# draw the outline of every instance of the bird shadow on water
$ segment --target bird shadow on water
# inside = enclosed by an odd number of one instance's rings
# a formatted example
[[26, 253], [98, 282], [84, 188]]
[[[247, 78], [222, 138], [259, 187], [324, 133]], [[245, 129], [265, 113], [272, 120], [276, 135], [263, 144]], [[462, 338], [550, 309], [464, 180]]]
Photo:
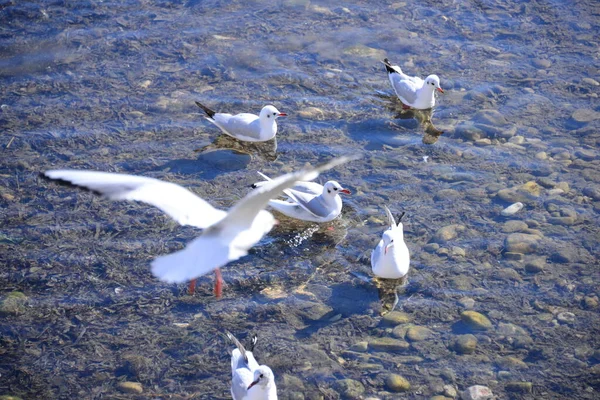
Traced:
[[167, 171], [185, 175], [196, 175], [201, 178], [206, 179], [212, 179], [224, 173], [246, 169], [251, 160], [251, 156], [246, 153], [241, 153], [232, 149], [211, 149], [201, 152], [197, 159], [183, 159], [173, 160], [166, 163], [155, 168], [155, 170]]
[[228, 149], [241, 154], [246, 154], [252, 156], [257, 156], [269, 161], [275, 161], [277, 158], [277, 150], [278, 146], [276, 137], [270, 140], [263, 142], [245, 142], [231, 137], [225, 134], [221, 134], [216, 137], [212, 143], [201, 148], [194, 150], [196, 152], [205, 152], [219, 149], [224, 150]]

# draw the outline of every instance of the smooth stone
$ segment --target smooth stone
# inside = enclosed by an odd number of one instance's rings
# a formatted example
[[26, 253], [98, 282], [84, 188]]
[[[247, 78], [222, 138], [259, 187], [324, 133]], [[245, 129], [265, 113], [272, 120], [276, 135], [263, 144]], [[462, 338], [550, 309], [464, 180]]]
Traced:
[[439, 201], [444, 201], [456, 199], [461, 197], [462, 196], [460, 192], [456, 190], [452, 189], [442, 189], [437, 192], [434, 197], [434, 200]]
[[344, 54], [353, 56], [366, 57], [375, 59], [380, 60], [386, 57], [386, 53], [384, 50], [373, 48], [364, 45], [358, 44], [360, 45], [351, 46], [343, 50]]
[[511, 233], [520, 232], [525, 230], [528, 229], [528, 225], [524, 222], [519, 220], [511, 220], [504, 223], [501, 229], [502, 232], [507, 233]]
[[575, 321], [576, 317], [574, 313], [570, 312], [562, 312], [557, 315], [557, 318], [558, 322], [565, 324], [573, 324]]
[[397, 374], [389, 374], [385, 379], [385, 385], [388, 390], [392, 392], [404, 392], [410, 390], [410, 385], [409, 381], [402, 376]]
[[459, 354], [472, 354], [475, 350], [477, 346], [478, 340], [474, 335], [470, 334], [465, 334], [463, 335], [459, 335], [454, 342], [453, 349]]
[[410, 346], [408, 342], [401, 340], [388, 337], [384, 337], [380, 338], [376, 338], [369, 341], [369, 349], [376, 351], [391, 352], [403, 352], [407, 350]]
[[365, 391], [365, 389], [362, 383], [358, 381], [351, 379], [342, 379], [334, 382], [333, 387], [343, 398], [352, 399], [359, 399]]
[[496, 363], [500, 368], [504, 369], [509, 370], [513, 368], [527, 369], [529, 367], [528, 366], [525, 362], [518, 358], [510, 356], [506, 356], [508, 357], [504, 357], [497, 359]]
[[532, 388], [533, 386], [531, 382], [508, 382], [505, 387], [506, 391], [510, 392], [525, 393], [530, 393], [532, 392]]
[[583, 189], [583, 193], [585, 196], [590, 197], [595, 200], [598, 201], [600, 201], [600, 188], [598, 187], [587, 187]]
[[430, 243], [423, 246], [423, 250], [429, 253], [435, 253], [438, 249], [439, 251], [440, 246], [438, 243]]
[[443, 395], [436, 395], [432, 397], [428, 400], [450, 400], [452, 399]]
[[468, 388], [461, 393], [461, 400], [493, 400], [494, 396], [490, 388], [480, 385], [475, 385]]
[[475, 300], [469, 297], [464, 297], [458, 300], [458, 304], [467, 309], [471, 309], [473, 308], [475, 304]]
[[451, 255], [455, 257], [465, 257], [466, 255], [466, 253], [464, 249], [460, 247], [456, 246], [452, 246], [452, 247], [450, 250], [450, 255]]
[[143, 388], [141, 384], [142, 383], [125, 381], [126, 382], [121, 382], [117, 384], [117, 389], [122, 392], [124, 393], [135, 394], [139, 394], [143, 393]]
[[393, 326], [405, 323], [410, 322], [412, 319], [411, 315], [403, 312], [397, 311], [391, 311], [382, 317], [380, 324], [383, 325]]
[[587, 149], [580, 149], [575, 152], [575, 156], [581, 159], [586, 161], [590, 161], [595, 160], [598, 156], [596, 151]]
[[325, 118], [325, 114], [323, 110], [319, 108], [315, 107], [307, 107], [297, 111], [297, 115], [301, 117], [302, 118], [312, 120], [324, 120]]
[[515, 214], [521, 210], [524, 206], [522, 202], [516, 202], [507, 207], [501, 211], [501, 215], [504, 216], [510, 216]]
[[535, 252], [537, 250], [539, 237], [535, 235], [528, 234], [522, 233], [512, 233], [505, 238], [504, 246], [507, 252], [514, 252], [523, 254], [527, 254]]
[[22, 400], [22, 398], [20, 397], [9, 395], [2, 395], [1, 397], [0, 395], [0, 400]]
[[399, 325], [393, 328], [392, 332], [392, 336], [398, 339], [405, 339], [406, 334], [411, 325], [403, 324], [405, 325]]
[[523, 136], [517, 135], [518, 136], [514, 136], [509, 139], [509, 143], [511, 143], [519, 145], [523, 144], [525, 142], [525, 138]]
[[536, 199], [540, 196], [541, 190], [540, 186], [534, 181], [529, 181], [522, 185], [509, 188], [502, 189], [497, 192], [496, 196], [505, 201], [513, 203], [519, 202], [521, 203], [526, 202], [531, 199]]
[[546, 160], [548, 158], [548, 154], [544, 151], [541, 151], [535, 154], [535, 158], [539, 160]]
[[583, 300], [583, 304], [586, 309], [593, 309], [597, 308], [599, 304], [599, 300], [598, 297], [594, 296], [585, 296]]
[[567, 264], [573, 262], [575, 256], [570, 249], [561, 249], [551, 255], [550, 260], [553, 262], [561, 263], [563, 264]]
[[510, 252], [504, 252], [502, 256], [508, 260], [517, 261], [521, 261], [524, 259], [524, 255], [520, 253]]
[[461, 313], [461, 320], [468, 326], [473, 329], [478, 330], [490, 330], [493, 326], [490, 320], [484, 315], [475, 311], [468, 310]]
[[368, 342], [364, 341], [360, 341], [362, 342], [358, 342], [352, 345], [350, 348], [351, 351], [360, 352], [366, 352], [368, 348]]
[[552, 64], [552, 63], [550, 60], [546, 59], [537, 59], [537, 58], [533, 60], [532, 63], [536, 68], [545, 69], [549, 68]]
[[443, 244], [451, 240], [456, 238], [460, 232], [462, 232], [466, 229], [464, 225], [456, 224], [445, 226], [437, 230], [432, 240], [433, 242]]
[[406, 339], [412, 342], [416, 342], [425, 340], [429, 338], [432, 334], [431, 330], [425, 327], [419, 326], [413, 326], [408, 329], [406, 333]]
[[499, 127], [507, 125], [508, 123], [507, 119], [499, 112], [497, 110], [493, 110], [487, 109], [489, 110], [481, 110], [477, 112], [473, 118], [473, 121], [478, 122], [483, 124], [487, 124], [495, 127]]
[[574, 121], [583, 123], [587, 123], [595, 120], [600, 119], [600, 113], [590, 109], [578, 109], [572, 113], [571, 117]]
[[446, 396], [452, 398], [454, 398], [458, 396], [458, 393], [455, 387], [451, 385], [447, 384], [443, 386], [444, 394]]
[[0, 301], [0, 315], [4, 314], [8, 314], [15, 315], [24, 313], [27, 309], [27, 303], [28, 299], [26, 295], [21, 292], [17, 291], [13, 291], [6, 294]]
[[525, 265], [525, 271], [529, 273], [538, 273], [543, 272], [546, 266], [546, 262], [545, 258], [535, 258], [535, 259], [528, 261]]
[[586, 77], [582, 79], [582, 82], [587, 84], [590, 85], [595, 86], [599, 86], [600, 84], [597, 80], [596, 80], [592, 78]]
[[491, 140], [488, 138], [483, 138], [475, 141], [475, 145], [478, 146], [488, 146], [492, 144]]
[[548, 217], [547, 222], [553, 225], [569, 226], [574, 225], [577, 221], [577, 217], [568, 216], [566, 217]]

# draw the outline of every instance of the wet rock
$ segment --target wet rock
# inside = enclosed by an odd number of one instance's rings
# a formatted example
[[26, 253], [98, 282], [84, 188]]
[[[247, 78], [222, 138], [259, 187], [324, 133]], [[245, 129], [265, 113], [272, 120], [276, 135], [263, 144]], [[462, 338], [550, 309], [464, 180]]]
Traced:
[[515, 214], [521, 210], [524, 206], [522, 202], [517, 202], [507, 207], [501, 211], [501, 215], [504, 216], [510, 216]]
[[510, 392], [523, 393], [531, 393], [532, 391], [532, 386], [533, 386], [531, 382], [508, 382], [505, 387], [506, 391]]
[[454, 342], [452, 348], [459, 354], [472, 354], [475, 350], [477, 346], [477, 339], [474, 335], [470, 334], [466, 334], [464, 335], [459, 335]]
[[552, 63], [550, 60], [546, 59], [541, 59], [537, 58], [533, 60], [532, 63], [536, 68], [545, 69], [549, 68], [552, 64]]
[[569, 226], [574, 225], [577, 221], [577, 217], [569, 216], [566, 216], [562, 217], [548, 217], [547, 222], [553, 225]]
[[440, 245], [437, 243], [428, 243], [430, 244], [426, 244], [423, 248], [423, 250], [429, 253], [433, 253], [437, 252], [438, 249], [439, 251]]
[[514, 203], [519, 202], [524, 203], [531, 199], [536, 199], [540, 196], [541, 188], [537, 183], [533, 181], [529, 181], [522, 185], [504, 189], [498, 191], [496, 195], [501, 199], [508, 202]]
[[358, 342], [352, 345], [350, 348], [351, 351], [360, 352], [366, 352], [368, 348], [368, 342], [364, 341], [360, 341], [362, 342]]
[[[495, 276], [499, 278], [500, 279], [511, 281], [519, 282], [523, 281], [519, 273], [515, 270], [511, 268], [502, 268], [496, 272]], [[519, 255], [523, 258], [523, 255], [519, 253], [505, 253], [505, 255], [510, 254], [515, 254]]]
[[472, 329], [477, 330], [490, 330], [493, 326], [490, 320], [484, 315], [475, 311], [468, 310], [461, 313], [461, 319], [466, 325]]
[[443, 395], [436, 395], [432, 397], [428, 400], [450, 400], [452, 399]]
[[506, 369], [508, 370], [516, 368], [523, 369], [527, 369], [528, 367], [526, 363], [519, 359], [515, 357], [509, 356], [505, 357], [503, 357], [498, 359], [496, 362], [499, 368]]
[[535, 252], [538, 248], [538, 242], [540, 238], [538, 236], [529, 234], [521, 233], [513, 233], [508, 235], [505, 241], [504, 246], [507, 252], [514, 252], [523, 254], [527, 254]]
[[343, 52], [344, 54], [352, 56], [356, 56], [370, 58], [378, 60], [381, 60], [386, 57], [386, 53], [384, 50], [372, 48], [364, 45], [358, 45], [352, 46], [344, 49]]
[[460, 247], [456, 246], [452, 246], [452, 247], [449, 252], [450, 255], [454, 257], [465, 257], [466, 255], [466, 253], [464, 249]]
[[410, 385], [409, 381], [400, 375], [396, 374], [389, 374], [385, 379], [385, 385], [387, 389], [392, 392], [404, 392], [410, 390]]
[[595, 120], [600, 119], [600, 113], [590, 109], [578, 109], [572, 113], [571, 118], [574, 121], [582, 123], [587, 123]]
[[593, 309], [597, 308], [599, 304], [599, 300], [597, 296], [585, 296], [583, 300], [583, 304], [584, 308], [588, 309]]
[[141, 384], [137, 382], [132, 382], [124, 381], [126, 382], [121, 382], [117, 384], [117, 389], [122, 392], [124, 393], [133, 394], [139, 394], [143, 393], [143, 388]]
[[413, 319], [409, 314], [403, 312], [395, 311], [391, 311], [382, 317], [381, 325], [393, 326], [409, 322]]
[[19, 397], [10, 395], [1, 395], [0, 398], [0, 400], [23, 400]]
[[413, 326], [408, 329], [406, 333], [406, 339], [412, 342], [422, 341], [428, 339], [432, 334], [431, 330], [425, 327], [419, 326]]
[[461, 400], [492, 400], [494, 397], [492, 391], [488, 387], [480, 385], [476, 385], [468, 388], [461, 393]]
[[562, 312], [557, 315], [557, 319], [559, 323], [566, 324], [572, 324], [575, 322], [576, 318], [575, 314], [571, 312]]
[[508, 233], [521, 232], [527, 229], [528, 229], [528, 225], [524, 222], [519, 220], [511, 220], [504, 223], [501, 229], [503, 233]]
[[462, 197], [461, 193], [456, 190], [452, 189], [443, 189], [438, 191], [434, 197], [434, 200], [439, 201], [446, 201], [456, 199]]
[[458, 396], [458, 393], [455, 387], [447, 384], [443, 386], [444, 394], [446, 396], [452, 398], [454, 398]]
[[545, 151], [541, 151], [535, 154], [535, 158], [539, 160], [546, 160], [548, 157], [547, 153]]
[[0, 315], [7, 314], [16, 315], [24, 313], [27, 309], [27, 303], [28, 299], [26, 295], [21, 292], [14, 291], [6, 294], [0, 301]]
[[475, 300], [469, 297], [464, 297], [458, 300], [458, 304], [467, 309], [471, 309], [473, 308], [475, 304]]
[[518, 261], [522, 261], [524, 259], [524, 255], [520, 253], [510, 252], [506, 252], [502, 255], [508, 260]]
[[491, 140], [488, 138], [483, 138], [475, 141], [475, 145], [478, 146], [488, 146], [492, 144]]
[[584, 187], [583, 194], [586, 196], [590, 197], [595, 200], [598, 201], [600, 201], [600, 188], [598, 187], [586, 187], [585, 189]]
[[550, 260], [553, 262], [565, 264], [573, 262], [575, 260], [576, 256], [571, 249], [566, 248], [564, 249], [560, 249], [551, 255]]
[[404, 324], [405, 325], [399, 325], [393, 328], [392, 332], [392, 336], [398, 339], [404, 339], [406, 335], [406, 333], [411, 326], [412, 325], [408, 325]]
[[347, 399], [357, 399], [361, 398], [361, 395], [365, 392], [365, 388], [361, 382], [351, 379], [343, 379], [334, 382], [333, 386], [334, 390], [340, 394], [342, 398]]
[[401, 340], [388, 337], [383, 337], [381, 338], [375, 338], [369, 341], [369, 349], [374, 351], [393, 352], [404, 352], [410, 347], [408, 342]]
[[528, 261], [525, 265], [525, 271], [529, 273], [538, 273], [543, 272], [546, 266], [546, 262], [545, 258], [535, 258], [535, 259]]
[[589, 149], [580, 149], [575, 152], [575, 156], [581, 159], [586, 161], [590, 161], [594, 160], [599, 157], [598, 156], [597, 152], [593, 150]]
[[302, 118], [312, 120], [324, 120], [325, 118], [325, 114], [323, 110], [319, 108], [315, 107], [307, 107], [297, 111], [297, 115]]
[[484, 124], [490, 125], [495, 127], [499, 127], [504, 126], [508, 124], [508, 122], [504, 116], [499, 112], [495, 110], [479, 110], [472, 119], [475, 121]]
[[433, 242], [443, 244], [447, 242], [456, 238], [458, 234], [462, 232], [466, 229], [464, 225], [456, 224], [452, 224], [454, 225], [449, 225], [441, 228], [436, 231], [432, 240]]

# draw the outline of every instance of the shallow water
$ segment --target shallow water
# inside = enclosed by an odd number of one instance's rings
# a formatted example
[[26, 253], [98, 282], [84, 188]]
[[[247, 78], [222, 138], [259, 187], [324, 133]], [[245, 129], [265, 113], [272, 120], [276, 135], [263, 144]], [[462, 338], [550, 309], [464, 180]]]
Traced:
[[[281, 398], [429, 398], [477, 384], [489, 386], [498, 398], [593, 399], [600, 388], [598, 213], [600, 209], [598, 3], [593, 1], [473, 2], [359, 2], [342, 6], [307, 1], [231, 2], [190, 0], [186, 2], [8, 2], [0, 5], [0, 114], [2, 161], [0, 165], [0, 278], [2, 299], [0, 393], [29, 398], [223, 398], [229, 397], [229, 345], [219, 333], [227, 329], [242, 338], [258, 333], [257, 359], [274, 369]], [[364, 158], [326, 173], [319, 180], [337, 179], [354, 193], [345, 199], [342, 218], [322, 228], [285, 219], [246, 257], [224, 268], [225, 290], [221, 301], [212, 297], [212, 275], [200, 279], [196, 296], [187, 296], [186, 287], [162, 284], [151, 276], [148, 266], [154, 257], [180, 248], [198, 233], [178, 226], [155, 209], [136, 204], [113, 203], [41, 180], [37, 173], [50, 168], [79, 168], [142, 174], [182, 184], [223, 209], [246, 194], [260, 170], [272, 176], [338, 155], [357, 153]], [[413, 258], [407, 284], [398, 290], [400, 319], [388, 323], [382, 317], [394, 299], [371, 278], [369, 256], [384, 227], [383, 204], [397, 213], [405, 210], [405, 237]], [[439, 98], [430, 122], [443, 133], [433, 145], [422, 144], [425, 128], [414, 118], [402, 119], [380, 59], [387, 57], [415, 76], [437, 73], [446, 92]], [[203, 118], [194, 100], [223, 112], [257, 112], [269, 102], [291, 116], [280, 120], [277, 143], [249, 146], [224, 137]], [[461, 323], [461, 313], [470, 308], [487, 316], [493, 327], [477, 331]], [[385, 380], [390, 372], [404, 376], [412, 387], [403, 394], [392, 393]], [[460, 354], [455, 343], [464, 334], [473, 334], [478, 342], [472, 354]], [[521, 232], [534, 244], [511, 252], [506, 237]], [[117, 386], [122, 380], [142, 383], [143, 394], [123, 394]], [[516, 200], [525, 203], [524, 209], [509, 218], [499, 212]], [[379, 338], [398, 338], [394, 350], [377, 348]], [[424, 339], [406, 333], [413, 326], [428, 328]], [[454, 234], [442, 238], [437, 230], [452, 225]]]

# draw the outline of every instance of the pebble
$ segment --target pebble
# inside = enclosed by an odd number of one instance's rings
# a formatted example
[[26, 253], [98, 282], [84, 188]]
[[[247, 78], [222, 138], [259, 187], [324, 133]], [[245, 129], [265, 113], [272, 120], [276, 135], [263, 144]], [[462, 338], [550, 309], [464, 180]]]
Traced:
[[545, 69], [549, 68], [552, 64], [552, 63], [550, 60], [546, 59], [534, 59], [532, 63], [536, 68]]
[[531, 393], [532, 391], [532, 386], [533, 386], [531, 382], [508, 382], [505, 387], [506, 391], [510, 392], [525, 393]]
[[425, 340], [429, 338], [432, 334], [431, 330], [425, 327], [419, 326], [413, 326], [408, 329], [406, 333], [406, 339], [412, 342], [416, 342]]
[[448, 397], [453, 398], [457, 397], [458, 394], [456, 389], [454, 386], [447, 384], [448, 385], [444, 385], [443, 389], [444, 391], [444, 395]]
[[583, 189], [583, 194], [588, 197], [590, 197], [595, 200], [598, 201], [600, 201], [600, 188], [596, 187], [587, 187]]
[[571, 312], [562, 312], [557, 315], [557, 319], [560, 323], [567, 324], [572, 324], [575, 322], [576, 316]]
[[600, 113], [590, 109], [578, 109], [572, 113], [571, 117], [574, 121], [582, 123], [587, 123], [595, 120], [600, 119]]
[[511, 220], [504, 223], [501, 229], [503, 233], [508, 233], [521, 232], [529, 228], [527, 224], [527, 223], [524, 222], [519, 220]]
[[430, 244], [426, 244], [423, 248], [423, 250], [429, 253], [435, 253], [440, 247], [441, 246], [437, 243], [428, 243]]
[[469, 309], [473, 308], [475, 304], [475, 300], [469, 297], [464, 297], [458, 300], [458, 304], [467, 309]]
[[472, 119], [476, 122], [489, 125], [496, 127], [506, 126], [508, 123], [507, 119], [499, 112], [497, 110], [493, 110], [487, 109], [489, 110], [481, 110], [476, 113]]
[[516, 202], [507, 207], [501, 211], [501, 215], [504, 216], [510, 216], [515, 214], [521, 210], [524, 206], [522, 202]]
[[403, 312], [397, 311], [392, 311], [383, 316], [380, 324], [383, 325], [394, 326], [405, 323], [410, 322], [412, 319], [411, 315]]
[[474, 335], [470, 334], [463, 335], [459, 335], [454, 342], [453, 349], [459, 354], [471, 354], [475, 351], [478, 341]]
[[312, 120], [324, 120], [325, 118], [325, 114], [323, 110], [319, 108], [315, 107], [307, 107], [297, 111], [297, 115], [301, 117], [302, 118]]
[[492, 391], [488, 387], [480, 385], [475, 385], [468, 388], [461, 393], [461, 400], [492, 400], [494, 397]]
[[510, 370], [514, 368], [526, 369], [529, 367], [528, 366], [525, 362], [518, 358], [511, 356], [506, 356], [508, 357], [503, 357], [499, 358], [496, 362], [497, 365], [502, 369]]
[[333, 386], [336, 391], [344, 398], [353, 399], [359, 399], [364, 392], [365, 392], [365, 388], [361, 382], [351, 379], [343, 379], [335, 381]]
[[598, 297], [596, 296], [585, 296], [583, 300], [583, 304], [586, 309], [594, 309], [598, 307], [599, 303]]
[[443, 244], [451, 240], [456, 238], [460, 232], [462, 232], [466, 229], [464, 225], [456, 224], [445, 226], [436, 231], [432, 240], [433, 242]]
[[505, 241], [504, 246], [507, 252], [514, 252], [523, 254], [527, 254], [535, 252], [537, 250], [539, 237], [535, 235], [522, 233], [512, 233], [506, 237]]
[[599, 82], [592, 78], [586, 77], [582, 79], [582, 83], [583, 82], [590, 85], [595, 86], [599, 86], [600, 84]]
[[532, 260], [531, 260], [525, 264], [525, 271], [529, 273], [538, 273], [543, 272], [546, 265], [546, 263], [545, 258], [536, 258]]
[[589, 149], [580, 149], [575, 152], [575, 156], [586, 161], [590, 161], [595, 160], [598, 156], [596, 151]]
[[366, 352], [368, 348], [368, 342], [364, 341], [360, 341], [362, 342], [358, 342], [352, 345], [350, 348], [351, 351], [360, 352]]
[[548, 154], [544, 151], [541, 151], [535, 154], [535, 158], [539, 160], [546, 160], [548, 158]]
[[125, 381], [126, 382], [122, 382], [118, 383], [117, 388], [120, 391], [124, 393], [135, 394], [139, 394], [143, 393], [143, 388], [141, 384], [142, 383]]
[[402, 376], [397, 374], [389, 374], [385, 379], [385, 384], [387, 389], [392, 392], [404, 392], [410, 390], [410, 385], [409, 381]]
[[383, 337], [381, 338], [376, 338], [369, 341], [369, 349], [374, 351], [393, 352], [404, 352], [410, 347], [408, 342], [401, 340], [388, 337]]
[[21, 292], [17, 291], [13, 291], [6, 294], [0, 301], [0, 315], [7, 314], [17, 315], [25, 312], [27, 308], [27, 303], [28, 299], [26, 295]]
[[475, 311], [469, 310], [461, 312], [461, 319], [466, 325], [475, 330], [490, 330], [493, 326], [490, 320], [484, 315]]

